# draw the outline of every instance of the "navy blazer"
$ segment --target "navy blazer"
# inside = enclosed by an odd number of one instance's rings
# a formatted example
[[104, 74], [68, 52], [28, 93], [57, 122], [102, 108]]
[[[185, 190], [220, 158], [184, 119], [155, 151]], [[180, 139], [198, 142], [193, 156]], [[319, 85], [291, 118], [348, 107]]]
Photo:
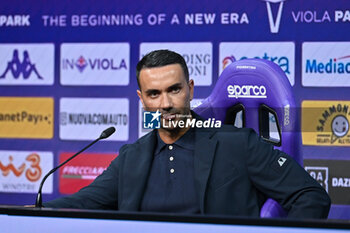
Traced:
[[[194, 166], [196, 190], [200, 201], [200, 210], [202, 214], [211, 214], [249, 216], [259, 217], [261, 208], [267, 197], [272, 198], [279, 202], [284, 209], [288, 211], [288, 216], [296, 218], [327, 218], [330, 206], [330, 199], [325, 190], [300, 166], [288, 155], [278, 150], [274, 150], [272, 145], [263, 141], [252, 129], [239, 129], [229, 125], [224, 125], [220, 128], [195, 128], [195, 143]], [[153, 155], [156, 143], [156, 132], [152, 131], [134, 143], [123, 145], [116, 159], [112, 161], [109, 167], [89, 185], [73, 195], [44, 203], [46, 207], [101, 209], [112, 209], [126, 211], [139, 211], [143, 195], [152, 163]]]

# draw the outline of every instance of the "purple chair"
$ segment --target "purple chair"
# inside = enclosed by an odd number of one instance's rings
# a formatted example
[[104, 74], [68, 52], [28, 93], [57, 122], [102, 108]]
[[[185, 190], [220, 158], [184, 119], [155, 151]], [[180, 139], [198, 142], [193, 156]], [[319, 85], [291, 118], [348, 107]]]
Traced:
[[[214, 118], [222, 121], [226, 124], [233, 124], [239, 127], [247, 127], [252, 128], [265, 140], [273, 144], [278, 149], [283, 151], [293, 157], [298, 163], [302, 165], [302, 159], [299, 153], [300, 134], [297, 129], [297, 115], [294, 97], [291, 86], [285, 74], [278, 65], [272, 62], [261, 59], [247, 59], [234, 62], [227, 67], [225, 69], [220, 76], [212, 92], [194, 111], [204, 118]], [[278, 203], [272, 199], [268, 199], [261, 209], [261, 217], [283, 217], [287, 214]]]

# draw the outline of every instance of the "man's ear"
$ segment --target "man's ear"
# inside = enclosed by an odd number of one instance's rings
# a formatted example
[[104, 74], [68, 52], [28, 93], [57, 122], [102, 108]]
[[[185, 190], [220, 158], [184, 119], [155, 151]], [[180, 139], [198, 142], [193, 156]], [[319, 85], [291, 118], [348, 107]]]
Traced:
[[189, 84], [190, 96], [190, 100], [194, 99], [193, 98], [194, 92], [194, 81], [192, 78], [190, 81], [189, 79], [188, 86]]
[[142, 98], [142, 94], [140, 90], [137, 90], [137, 94], [142, 104], [144, 110], [145, 110], [145, 106]]

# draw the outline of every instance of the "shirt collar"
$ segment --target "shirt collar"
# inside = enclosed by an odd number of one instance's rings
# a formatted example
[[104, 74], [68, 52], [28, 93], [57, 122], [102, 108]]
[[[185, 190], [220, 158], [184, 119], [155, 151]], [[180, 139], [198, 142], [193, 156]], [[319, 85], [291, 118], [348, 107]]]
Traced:
[[[194, 129], [192, 128], [190, 128], [185, 134], [174, 143], [173, 144], [177, 145], [183, 148], [190, 150], [194, 150], [194, 140], [195, 142], [194, 135], [195, 137]], [[163, 148], [167, 145], [166, 143], [162, 141], [157, 130], [157, 134], [156, 132], [157, 138], [157, 143], [156, 148], [154, 154], [155, 155], [159, 154]]]
[[155, 155], [159, 154], [162, 149], [166, 146], [166, 142], [165, 144], [161, 139], [159, 135], [158, 130], [156, 130], [157, 140], [156, 148], [154, 154]]

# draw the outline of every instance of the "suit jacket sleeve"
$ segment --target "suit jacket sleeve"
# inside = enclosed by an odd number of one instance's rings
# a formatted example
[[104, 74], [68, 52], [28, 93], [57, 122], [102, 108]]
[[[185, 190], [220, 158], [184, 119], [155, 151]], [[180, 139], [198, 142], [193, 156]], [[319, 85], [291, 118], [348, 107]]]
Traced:
[[279, 202], [283, 208], [288, 211], [288, 217], [297, 218], [327, 218], [330, 206], [330, 198], [324, 189], [298, 164], [288, 155], [278, 150], [274, 150], [273, 146], [265, 142], [257, 136], [253, 129], [249, 134], [247, 142], [247, 149], [248, 151], [246, 160], [248, 172], [251, 180], [257, 188], [263, 193]]
[[114, 159], [106, 170], [99, 176], [89, 185], [83, 188], [75, 194], [65, 197], [60, 198], [47, 202], [43, 204], [44, 207], [59, 208], [68, 208], [91, 209], [118, 209], [118, 177], [120, 162], [123, 152], [126, 146], [124, 145], [120, 150], [120, 152], [116, 159]]

